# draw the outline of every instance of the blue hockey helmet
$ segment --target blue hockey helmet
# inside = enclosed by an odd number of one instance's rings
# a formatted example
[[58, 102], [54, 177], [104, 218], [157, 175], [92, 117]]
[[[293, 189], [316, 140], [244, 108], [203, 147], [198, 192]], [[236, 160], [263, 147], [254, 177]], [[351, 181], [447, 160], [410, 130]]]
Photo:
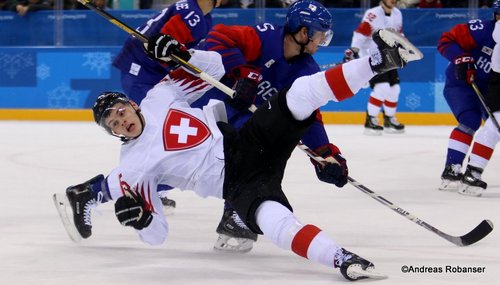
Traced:
[[500, 16], [500, 0], [495, 0], [492, 5], [492, 10], [493, 8], [494, 15], [497, 14], [499, 14]]
[[300, 30], [301, 27], [306, 27], [308, 31], [308, 37], [312, 39], [316, 32], [323, 32], [325, 35], [325, 40], [319, 45], [326, 46], [330, 43], [333, 35], [332, 26], [332, 15], [323, 5], [318, 2], [310, 0], [298, 0], [289, 7], [286, 17], [285, 27], [286, 31], [293, 34]]

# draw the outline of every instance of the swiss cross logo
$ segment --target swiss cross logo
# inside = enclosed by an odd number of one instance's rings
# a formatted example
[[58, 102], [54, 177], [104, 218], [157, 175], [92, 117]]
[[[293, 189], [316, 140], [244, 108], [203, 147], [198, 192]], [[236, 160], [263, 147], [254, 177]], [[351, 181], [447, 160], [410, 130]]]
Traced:
[[197, 118], [187, 113], [174, 109], [170, 109], [165, 120], [163, 128], [163, 133], [164, 149], [168, 151], [189, 149], [203, 143], [211, 134], [209, 128], [201, 121]]

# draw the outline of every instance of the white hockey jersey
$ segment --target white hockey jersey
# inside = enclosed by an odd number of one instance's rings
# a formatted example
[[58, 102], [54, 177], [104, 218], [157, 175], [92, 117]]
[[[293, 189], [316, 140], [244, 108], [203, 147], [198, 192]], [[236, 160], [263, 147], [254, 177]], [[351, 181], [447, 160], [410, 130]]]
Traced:
[[386, 15], [381, 5], [369, 9], [365, 12], [362, 20], [357, 29], [353, 32], [353, 36], [351, 44], [351, 47], [356, 47], [360, 49], [359, 53], [360, 57], [365, 56], [370, 54], [370, 49], [376, 48], [376, 44], [373, 42], [372, 37], [373, 33], [381, 29], [390, 29], [399, 33], [403, 34], [402, 13], [398, 8], [394, 7], [390, 15]]
[[[149, 227], [138, 232], [142, 240], [151, 244], [159, 244], [163, 242], [168, 232], [168, 227], [162, 212], [162, 205], [156, 191], [158, 184], [166, 184], [184, 190], [192, 190], [202, 197], [213, 196], [221, 198], [224, 175], [223, 137], [216, 125], [217, 121], [225, 120], [225, 111], [223, 102], [212, 100], [203, 110], [190, 108], [189, 104], [205, 93], [211, 86], [181, 69], [177, 69], [149, 91], [139, 107], [145, 119], [145, 128], [139, 138], [124, 143], [121, 150], [119, 166], [110, 173], [107, 179], [111, 197], [115, 200], [122, 196], [125, 189], [132, 189], [139, 192], [153, 212], [154, 219]], [[224, 74], [224, 69], [219, 53], [195, 50], [189, 62], [219, 80]]]

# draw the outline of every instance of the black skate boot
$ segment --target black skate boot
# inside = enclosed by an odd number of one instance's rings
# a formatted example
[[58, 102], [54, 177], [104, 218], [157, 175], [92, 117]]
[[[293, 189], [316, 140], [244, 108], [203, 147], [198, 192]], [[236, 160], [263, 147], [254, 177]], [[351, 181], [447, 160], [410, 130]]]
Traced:
[[405, 129], [405, 125], [398, 122], [398, 120], [394, 117], [396, 116], [386, 116], [384, 112], [384, 131], [387, 133], [404, 133]]
[[458, 164], [453, 164], [451, 165], [446, 165], [444, 170], [441, 176], [441, 184], [439, 188], [438, 187], [439, 190], [448, 191], [456, 191], [460, 188], [461, 180], [463, 176], [461, 172], [462, 165]]
[[257, 241], [257, 234], [251, 231], [242, 221], [236, 212], [230, 208], [224, 209], [222, 218], [216, 230], [219, 236], [214, 246], [215, 250], [244, 253], [250, 251], [253, 246], [253, 242]]
[[419, 60], [423, 58], [423, 54], [414, 45], [401, 35], [393, 31], [384, 29], [378, 31], [373, 34], [373, 41], [376, 43], [378, 50], [370, 55], [370, 63], [372, 70], [378, 74], [391, 70], [403, 67], [410, 61]]
[[364, 134], [367, 135], [382, 135], [382, 132], [384, 128], [382, 126], [378, 125], [378, 120], [376, 116], [370, 116], [367, 111], [366, 115], [365, 126], [364, 124], [365, 129]]
[[335, 255], [335, 261], [334, 266], [340, 269], [341, 274], [349, 281], [354, 281], [367, 278], [376, 279], [384, 279], [388, 277], [374, 270], [374, 264], [367, 260], [361, 257], [342, 248]]
[[459, 194], [480, 197], [484, 191], [487, 187], [487, 183], [481, 180], [481, 176], [483, 169], [469, 165], [468, 165], [464, 174], [461, 181], [462, 183], [458, 191]]
[[90, 237], [92, 233], [91, 214], [91, 208], [95, 207], [102, 200], [102, 193], [98, 193], [101, 195], [97, 195], [91, 191], [91, 184], [97, 181], [101, 181], [105, 178], [102, 174], [90, 179], [90, 180], [78, 185], [68, 187], [66, 190], [66, 195], [71, 206], [73, 213], [73, 218], [74, 224], [78, 232], [83, 239]]

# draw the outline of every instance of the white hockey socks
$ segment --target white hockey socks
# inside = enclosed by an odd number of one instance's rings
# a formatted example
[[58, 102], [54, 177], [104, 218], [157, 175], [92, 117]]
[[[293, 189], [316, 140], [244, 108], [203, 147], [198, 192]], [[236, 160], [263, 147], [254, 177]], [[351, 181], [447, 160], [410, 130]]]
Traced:
[[364, 57], [343, 64], [327, 70], [324, 72], [319, 72], [312, 75], [298, 78], [287, 92], [287, 106], [296, 120], [303, 120], [310, 116], [315, 110], [331, 101], [338, 102], [351, 97], [356, 93], [375, 75], [370, 66], [368, 57]]
[[302, 225], [288, 208], [275, 201], [265, 201], [259, 207], [256, 212], [256, 220], [265, 237], [269, 239], [279, 247], [287, 250], [291, 250], [298, 255], [313, 261], [327, 266], [333, 268], [334, 266], [334, 256], [341, 248], [320, 229], [313, 225]]
[[379, 114], [383, 104], [387, 95], [390, 91], [390, 87], [389, 83], [383, 82], [385, 83], [379, 83], [374, 86], [369, 98], [367, 106], [367, 109], [368, 115], [376, 117]]
[[396, 85], [390, 86], [390, 89], [386, 96], [384, 103], [384, 107], [385, 115], [389, 117], [393, 117], [395, 115], [398, 103], [400, 92], [400, 86], [401, 85], [397, 84]]
[[[485, 123], [483, 127], [478, 130], [475, 136], [475, 141], [473, 145], [470, 157], [469, 165], [483, 169], [486, 168], [487, 165], [492, 156], [494, 149], [496, 145], [500, 140], [500, 134], [490, 118], [488, 118]], [[496, 112], [493, 114], [498, 121], [500, 121], [500, 112]]]

